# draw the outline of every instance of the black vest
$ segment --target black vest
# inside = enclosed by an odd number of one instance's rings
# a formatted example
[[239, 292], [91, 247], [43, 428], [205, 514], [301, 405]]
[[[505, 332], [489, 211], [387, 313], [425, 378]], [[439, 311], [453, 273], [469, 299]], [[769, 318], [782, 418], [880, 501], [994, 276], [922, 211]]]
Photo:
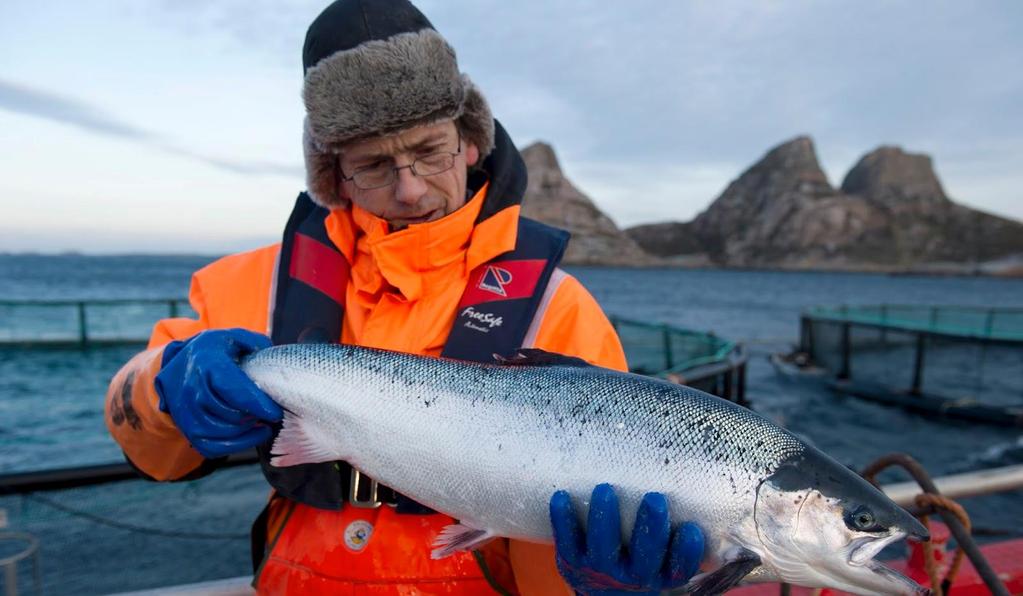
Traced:
[[[459, 304], [454, 324], [442, 352], [443, 357], [482, 362], [494, 362], [494, 355], [512, 355], [521, 345], [539, 307], [551, 276], [562, 256], [568, 241], [569, 233], [520, 216], [515, 248], [474, 269]], [[274, 344], [339, 341], [344, 311], [344, 297], [349, 275], [349, 263], [327, 236], [325, 220], [329, 212], [313, 203], [306, 193], [301, 193], [285, 230], [275, 277], [271, 308], [271, 338]], [[270, 444], [259, 447], [262, 469], [269, 482], [282, 496], [322, 509], [340, 509], [347, 495], [346, 466], [335, 463], [323, 463], [277, 468], [268, 465]]]

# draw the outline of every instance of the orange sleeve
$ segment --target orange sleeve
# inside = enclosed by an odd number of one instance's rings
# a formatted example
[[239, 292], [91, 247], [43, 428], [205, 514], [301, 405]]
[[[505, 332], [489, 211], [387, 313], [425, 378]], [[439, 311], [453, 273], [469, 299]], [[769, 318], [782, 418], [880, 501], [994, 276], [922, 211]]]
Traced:
[[[595, 365], [627, 372], [627, 363], [621, 343], [613, 327], [592, 295], [572, 276], [566, 274], [555, 291], [543, 316], [533, 347], [547, 351], [579, 357]], [[574, 593], [561, 577], [557, 570], [553, 545], [509, 540], [509, 557], [519, 593], [523, 596], [560, 595], [570, 596]]]
[[105, 416], [108, 430], [121, 447], [129, 461], [144, 474], [153, 479], [163, 481], [181, 479], [202, 465], [204, 458], [190, 446], [169, 415], [159, 410], [159, 401], [153, 382], [161, 367], [163, 350], [160, 346], [143, 352], [133, 357], [114, 377], [106, 395]]
[[551, 352], [579, 357], [595, 365], [622, 371], [628, 371], [625, 355], [620, 341], [613, 327], [596, 301], [577, 279], [565, 273], [546, 308], [533, 347]]
[[189, 301], [198, 318], [172, 318], [160, 320], [153, 328], [147, 350], [132, 358], [112, 379], [106, 396], [105, 417], [108, 430], [133, 465], [149, 477], [162, 481], [182, 479], [199, 468], [206, 460], [189, 445], [168, 414], [161, 411], [154, 381], [161, 368], [164, 346], [172, 341], [187, 339], [206, 329], [240, 327], [262, 333], [266, 333], [269, 292], [277, 250], [277, 245], [223, 258], [195, 273], [190, 284]]

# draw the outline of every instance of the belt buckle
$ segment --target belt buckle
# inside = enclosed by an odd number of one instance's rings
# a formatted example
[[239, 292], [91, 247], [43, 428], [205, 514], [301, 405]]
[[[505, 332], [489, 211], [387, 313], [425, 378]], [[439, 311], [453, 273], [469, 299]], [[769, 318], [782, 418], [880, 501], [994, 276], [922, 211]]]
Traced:
[[369, 495], [367, 499], [363, 500], [360, 496], [360, 487], [362, 478], [362, 474], [356, 468], [352, 467], [351, 470], [348, 500], [349, 504], [355, 507], [369, 509], [374, 509], [379, 507], [383, 504], [378, 498], [378, 491], [379, 485], [377, 480], [367, 476], [369, 483]]

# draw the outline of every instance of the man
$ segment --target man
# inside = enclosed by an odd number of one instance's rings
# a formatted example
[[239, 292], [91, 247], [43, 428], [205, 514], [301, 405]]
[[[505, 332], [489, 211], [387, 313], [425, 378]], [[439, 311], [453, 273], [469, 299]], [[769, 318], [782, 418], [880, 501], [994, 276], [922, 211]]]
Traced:
[[247, 379], [237, 366], [239, 357], [278, 342], [335, 341], [420, 354], [481, 361], [525, 347], [572, 355], [604, 367], [626, 369], [620, 342], [596, 302], [576, 280], [555, 267], [568, 239], [564, 233], [518, 217], [527, 174], [517, 150], [491, 114], [482, 93], [458, 69], [453, 51], [422, 14], [404, 0], [338, 0], [311, 24], [304, 47], [305, 152], [308, 192], [300, 195], [281, 243], [222, 259], [194, 274], [189, 297], [199, 319], [167, 319], [156, 325], [148, 349], [131, 360], [113, 379], [107, 401], [108, 427], [131, 463], [147, 476], [162, 481], [189, 479], [211, 472], [225, 455], [258, 446], [275, 495], [254, 527], [255, 586], [261, 593], [452, 594], [652, 593], [684, 583], [695, 571], [702, 553], [702, 535], [689, 523], [672, 532], [664, 496], [652, 493], [644, 499], [630, 543], [624, 547], [614, 489], [602, 484], [591, 495], [587, 532], [581, 532], [568, 494], [553, 494], [550, 513], [558, 548], [497, 539], [478, 551], [431, 561], [429, 544], [451, 519], [379, 486], [341, 462], [276, 469], [266, 465], [267, 445], [282, 414], [279, 406]]

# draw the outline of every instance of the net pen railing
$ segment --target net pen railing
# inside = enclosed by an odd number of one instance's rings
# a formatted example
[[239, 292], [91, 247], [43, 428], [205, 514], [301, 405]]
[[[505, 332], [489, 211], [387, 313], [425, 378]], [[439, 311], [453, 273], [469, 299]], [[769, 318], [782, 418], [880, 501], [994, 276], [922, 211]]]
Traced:
[[840, 322], [848, 322], [942, 335], [982, 339], [1013, 341], [1023, 341], [1023, 308], [1004, 308], [996, 307], [903, 305], [895, 304], [819, 306], [807, 310], [805, 314], [810, 317]]
[[37, 301], [33, 300], [0, 300], [0, 345], [11, 344], [32, 346], [134, 343], [146, 343], [155, 321], [165, 317], [196, 316], [185, 298], [155, 298], [151, 299], [70, 300]]

